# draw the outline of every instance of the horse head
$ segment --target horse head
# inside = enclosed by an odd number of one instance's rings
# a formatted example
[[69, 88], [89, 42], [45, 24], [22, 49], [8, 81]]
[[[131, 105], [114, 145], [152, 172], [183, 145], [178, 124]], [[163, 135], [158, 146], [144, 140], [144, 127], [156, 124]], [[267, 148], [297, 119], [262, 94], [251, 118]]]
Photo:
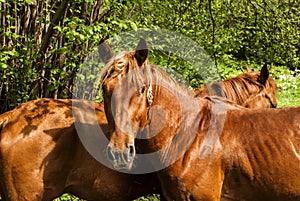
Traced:
[[109, 144], [107, 148], [107, 157], [116, 169], [130, 169], [136, 153], [134, 143], [135, 138], [140, 127], [146, 124], [145, 121], [145, 112], [148, 106], [152, 101], [151, 87], [144, 78], [144, 66], [148, 64], [148, 49], [147, 42], [143, 39], [141, 39], [135, 51], [121, 52], [113, 56], [109, 47], [106, 43], [100, 53], [104, 61], [106, 61], [106, 65], [102, 71], [101, 75], [103, 95], [106, 115], [109, 124], [113, 125], [114, 131], [111, 135]]

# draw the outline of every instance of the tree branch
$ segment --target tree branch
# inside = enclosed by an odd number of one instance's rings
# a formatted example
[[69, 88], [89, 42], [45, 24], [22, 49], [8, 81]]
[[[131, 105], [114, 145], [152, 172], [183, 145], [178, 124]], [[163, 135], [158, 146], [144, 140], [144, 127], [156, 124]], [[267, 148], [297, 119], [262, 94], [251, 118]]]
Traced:
[[217, 67], [216, 53], [214, 48], [215, 40], [215, 22], [214, 17], [212, 11], [212, 9], [211, 0], [208, 0], [209, 8], [210, 17], [212, 22], [212, 39], [213, 53], [215, 64]]
[[59, 22], [64, 15], [68, 6], [68, 0], [63, 0], [55, 13], [55, 14], [52, 20], [48, 30], [45, 35], [42, 39], [42, 42], [41, 47], [39, 53], [42, 55], [44, 55], [49, 45], [51, 36], [52, 36], [54, 31], [54, 27], [58, 25], [59, 23]]

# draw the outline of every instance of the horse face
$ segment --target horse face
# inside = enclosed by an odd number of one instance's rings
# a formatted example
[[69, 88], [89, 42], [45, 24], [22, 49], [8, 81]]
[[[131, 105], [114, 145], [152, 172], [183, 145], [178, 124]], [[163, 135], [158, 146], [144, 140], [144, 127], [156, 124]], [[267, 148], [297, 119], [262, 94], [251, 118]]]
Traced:
[[249, 108], [276, 108], [277, 106], [277, 101], [276, 97], [278, 90], [277, 84], [276, 83], [273, 78], [269, 76], [269, 71], [267, 67], [267, 63], [261, 68], [260, 72], [252, 72], [247, 66], [247, 73], [242, 74], [246, 77], [246, 80], [251, 81], [248, 83], [254, 83], [252, 86], [248, 85], [247, 89], [249, 90], [249, 94], [250, 96], [244, 100], [242, 106]]
[[116, 169], [131, 169], [135, 155], [135, 149], [134, 140], [140, 127], [146, 124], [145, 123], [147, 112], [147, 92], [150, 87], [145, 84], [143, 79], [135, 79], [134, 75], [138, 70], [137, 74], [141, 75], [140, 78], [143, 78], [141, 68], [147, 61], [148, 51], [144, 49], [148, 47], [145, 41], [142, 38], [135, 52], [125, 52], [110, 60], [105, 68], [107, 70], [103, 74], [103, 79], [102, 83], [105, 111], [109, 123], [114, 129], [110, 136], [110, 142], [107, 148], [107, 157], [114, 167]]
[[114, 125], [115, 129], [114, 130], [110, 137], [110, 142], [107, 148], [107, 154], [108, 158], [113, 165], [117, 169], [130, 169], [133, 163], [135, 155], [135, 147], [134, 140], [140, 128], [144, 127], [146, 125], [147, 117], [148, 106], [147, 95], [149, 89], [150, 91], [150, 86], [143, 85], [136, 87], [131, 87], [129, 82], [127, 82], [127, 77], [125, 77], [119, 81], [110, 97], [106, 98], [105, 104], [110, 104], [112, 109], [108, 115], [113, 117]]
[[254, 96], [250, 96], [244, 103], [243, 106], [247, 108], [275, 108], [277, 107], [276, 98], [275, 96], [275, 102], [274, 99], [272, 96], [274, 94], [269, 94], [262, 92], [258, 94]]
[[266, 85], [266, 86], [263, 92], [265, 93], [265, 97], [269, 100], [269, 107], [274, 108], [278, 107], [277, 106], [277, 100], [276, 96], [277, 96], [278, 89], [277, 85], [275, 81], [272, 77], [269, 77], [267, 82]]

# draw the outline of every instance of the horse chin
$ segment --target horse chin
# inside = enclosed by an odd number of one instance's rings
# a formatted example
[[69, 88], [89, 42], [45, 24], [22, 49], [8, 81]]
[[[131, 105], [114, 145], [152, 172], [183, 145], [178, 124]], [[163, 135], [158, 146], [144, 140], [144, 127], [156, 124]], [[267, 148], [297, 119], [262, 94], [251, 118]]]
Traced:
[[132, 169], [133, 163], [134, 162], [126, 162], [122, 163], [118, 162], [120, 163], [114, 163], [112, 164], [114, 169], [117, 170], [121, 170], [119, 171], [123, 170], [128, 171]]
[[132, 168], [135, 156], [135, 150], [134, 145], [131, 145], [131, 143], [127, 151], [121, 151], [117, 149], [113, 146], [109, 145], [107, 148], [107, 156], [109, 161], [112, 165], [115, 170], [131, 170]]

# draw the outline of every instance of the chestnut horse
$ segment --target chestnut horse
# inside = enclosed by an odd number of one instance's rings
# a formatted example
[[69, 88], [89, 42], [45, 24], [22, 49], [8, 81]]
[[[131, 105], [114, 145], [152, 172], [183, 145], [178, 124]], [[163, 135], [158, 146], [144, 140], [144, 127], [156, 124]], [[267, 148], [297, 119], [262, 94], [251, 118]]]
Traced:
[[246, 65], [247, 72], [239, 75], [235, 77], [226, 79], [221, 82], [215, 82], [207, 84], [206, 86], [195, 90], [195, 94], [197, 97], [214, 96], [220, 96], [232, 101], [237, 104], [245, 107], [252, 108], [276, 108], [277, 104], [276, 96], [278, 89], [276, 84], [273, 78], [269, 76], [269, 71], [266, 63], [259, 72], [252, 72], [250, 68]]
[[[104, 100], [106, 116], [112, 120], [114, 129], [110, 136], [110, 142], [107, 148], [107, 156], [116, 170], [137, 170], [139, 164], [135, 147], [138, 146], [141, 157], [150, 153], [157, 153], [157, 160], [153, 159], [153, 166], [161, 165], [161, 169], [158, 174], [165, 197], [169, 200], [202, 200], [213, 201], [221, 199], [222, 192], [229, 188], [231, 192], [230, 197], [225, 199], [267, 201], [273, 201], [300, 200], [300, 107], [296, 107], [280, 109], [268, 109], [252, 110], [212, 100], [199, 98], [195, 99], [192, 93], [172, 79], [163, 71], [157, 67], [147, 62], [148, 51], [146, 41], [141, 39], [137, 49], [130, 57], [126, 57], [126, 53], [117, 56], [118, 61], [124, 61], [122, 66], [116, 69], [114, 65], [122, 63], [111, 60], [103, 71], [103, 82]], [[147, 134], [142, 147], [135, 144], [135, 140], [138, 134]], [[125, 63], [129, 59], [133, 60]]]
[[[155, 193], [160, 193], [160, 185], [155, 174], [133, 175], [117, 172], [103, 165], [93, 158], [86, 150], [81, 143], [75, 127], [76, 121], [87, 129], [84, 133], [88, 138], [97, 139], [94, 135], [99, 135], [96, 128], [100, 125], [102, 130], [106, 136], [109, 131], [104, 111], [103, 104], [100, 104], [85, 100], [71, 100], [39, 99], [22, 104], [13, 110], [0, 115], [1, 130], [0, 151], [0, 169], [2, 200], [13, 201], [49, 201], [65, 193], [70, 193], [84, 199], [90, 200], [127, 201], [145, 195]], [[105, 149], [108, 142], [103, 142], [103, 151], [98, 147], [100, 154], [102, 151], [105, 159]]]

